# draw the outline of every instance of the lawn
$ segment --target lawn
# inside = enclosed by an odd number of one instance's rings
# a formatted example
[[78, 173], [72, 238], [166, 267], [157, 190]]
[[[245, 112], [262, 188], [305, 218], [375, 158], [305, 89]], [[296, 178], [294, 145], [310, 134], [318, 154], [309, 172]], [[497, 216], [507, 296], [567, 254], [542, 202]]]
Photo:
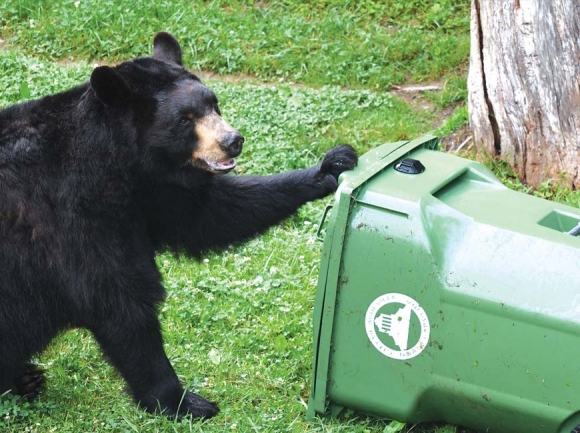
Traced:
[[[329, 148], [344, 141], [353, 144], [361, 154], [382, 143], [416, 137], [429, 132], [452, 135], [466, 126], [466, 76], [469, 45], [469, 5], [453, 1], [395, 0], [236, 1], [132, 0], [73, 1], [4, 0], [0, 7], [0, 107], [60, 91], [87, 79], [95, 63], [114, 63], [133, 56], [150, 54], [152, 36], [161, 29], [172, 33], [183, 43], [185, 64], [203, 77], [219, 98], [223, 115], [247, 138], [244, 152], [239, 159], [239, 173], [268, 174], [315, 164]], [[142, 412], [132, 403], [118, 374], [108, 365], [88, 331], [66, 331], [36, 361], [47, 370], [47, 388], [36, 403], [23, 403], [7, 395], [0, 399], [0, 428], [7, 432], [221, 432], [225, 431], [318, 432], [459, 432], [464, 430], [448, 425], [405, 425], [346, 412], [340, 419], [305, 420], [312, 368], [312, 318], [321, 244], [316, 235], [317, 226], [328, 199], [304, 206], [299, 213], [260, 238], [197, 261], [161, 254], [157, 259], [167, 290], [167, 301], [160, 310], [168, 355], [186, 387], [220, 404], [220, 416], [205, 422], [190, 419], [170, 420]], [[577, 195], [554, 187], [548, 182], [534, 193], [577, 205]], [[493, 168], [510, 186], [525, 190], [505, 165], [494, 161]], [[428, 92], [393, 91], [410, 84], [435, 85], [441, 90]]]

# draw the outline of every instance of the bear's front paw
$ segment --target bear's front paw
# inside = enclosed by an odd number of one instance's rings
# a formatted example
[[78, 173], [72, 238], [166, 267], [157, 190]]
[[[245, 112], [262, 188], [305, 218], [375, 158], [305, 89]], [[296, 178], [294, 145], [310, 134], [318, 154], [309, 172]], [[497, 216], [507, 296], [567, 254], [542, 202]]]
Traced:
[[153, 413], [161, 413], [170, 418], [180, 418], [184, 416], [191, 416], [197, 418], [209, 418], [213, 417], [219, 413], [219, 409], [215, 403], [206, 400], [200, 396], [187, 391], [180, 390], [175, 392], [167, 393], [164, 398], [159, 398], [152, 395], [144, 399], [138, 400], [138, 404], [147, 411]]
[[[177, 417], [190, 415], [197, 418], [211, 418], [219, 413], [219, 409], [216, 404], [205, 399], [191, 392], [186, 392], [182, 399], [176, 412]], [[170, 416], [175, 415], [170, 413], [166, 414]]]
[[327, 152], [320, 167], [320, 173], [324, 175], [332, 175], [334, 179], [338, 179], [339, 175], [346, 170], [352, 170], [357, 165], [358, 159], [357, 154], [353, 147], [349, 145], [343, 144], [338, 146], [337, 146]]

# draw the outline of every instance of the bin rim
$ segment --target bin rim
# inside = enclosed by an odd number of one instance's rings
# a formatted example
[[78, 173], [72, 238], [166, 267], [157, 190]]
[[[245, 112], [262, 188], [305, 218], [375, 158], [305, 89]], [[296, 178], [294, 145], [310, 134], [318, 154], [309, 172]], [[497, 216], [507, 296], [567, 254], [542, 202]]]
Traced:
[[314, 310], [313, 327], [313, 341], [314, 345], [313, 372], [307, 416], [310, 420], [318, 414], [325, 414], [327, 410], [327, 388], [330, 357], [332, 331], [334, 323], [335, 307], [340, 266], [342, 255], [342, 245], [344, 241], [348, 219], [352, 203], [352, 199], [356, 200], [356, 191], [366, 182], [408, 154], [417, 147], [436, 148], [439, 142], [438, 137], [431, 135], [426, 135], [417, 139], [383, 144], [364, 154], [370, 160], [380, 155], [376, 160], [363, 169], [342, 173], [340, 179], [340, 184], [335, 197], [335, 202], [329, 224], [334, 229], [327, 232], [324, 240], [323, 255], [326, 259], [321, 261], [316, 297], [316, 305], [323, 305], [318, 311]]
[[[372, 158], [381, 155], [376, 161], [372, 162], [364, 170], [346, 171], [341, 174], [341, 181], [338, 192], [350, 192], [351, 195], [363, 184], [373, 177], [379, 174], [385, 169], [400, 160], [416, 148], [421, 146], [430, 149], [436, 149], [439, 143], [439, 138], [432, 135], [426, 135], [414, 140], [401, 141], [390, 143], [386, 143], [373, 149], [366, 153], [363, 157]], [[383, 151], [388, 151], [382, 155]]]

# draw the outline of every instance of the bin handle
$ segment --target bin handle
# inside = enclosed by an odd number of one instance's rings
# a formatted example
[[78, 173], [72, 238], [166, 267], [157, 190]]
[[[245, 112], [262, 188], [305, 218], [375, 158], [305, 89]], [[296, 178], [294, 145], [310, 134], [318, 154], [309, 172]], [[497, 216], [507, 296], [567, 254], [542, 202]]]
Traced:
[[324, 241], [324, 237], [321, 236], [323, 225], [327, 216], [329, 212], [333, 207], [333, 203], [326, 206], [326, 207], [321, 218], [317, 231], [316, 236], [319, 241]]
[[567, 234], [578, 237], [580, 234], [580, 221], [576, 226], [567, 232]]

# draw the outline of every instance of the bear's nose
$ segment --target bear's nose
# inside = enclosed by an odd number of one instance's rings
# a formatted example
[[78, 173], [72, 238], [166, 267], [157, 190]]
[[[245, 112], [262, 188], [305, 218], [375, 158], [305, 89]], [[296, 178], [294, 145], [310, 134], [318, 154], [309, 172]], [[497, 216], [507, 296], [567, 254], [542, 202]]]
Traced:
[[244, 137], [240, 133], [236, 131], [237, 132], [232, 132], [227, 134], [222, 140], [220, 144], [223, 150], [227, 152], [230, 157], [236, 157], [240, 154], [242, 150], [242, 146], [244, 142]]

